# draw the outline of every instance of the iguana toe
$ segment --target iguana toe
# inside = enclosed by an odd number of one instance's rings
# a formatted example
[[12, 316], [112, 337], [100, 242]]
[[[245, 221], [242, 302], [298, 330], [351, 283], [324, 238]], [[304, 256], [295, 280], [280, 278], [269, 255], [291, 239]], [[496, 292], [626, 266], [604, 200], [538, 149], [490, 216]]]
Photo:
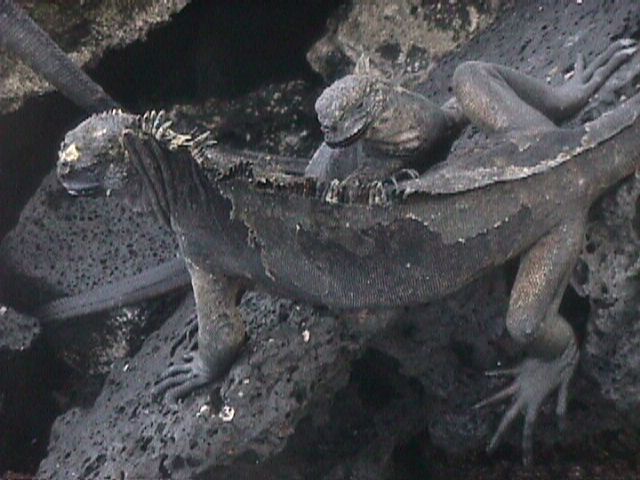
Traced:
[[531, 464], [533, 457], [533, 430], [540, 407], [545, 398], [557, 388], [559, 388], [558, 402], [556, 412], [561, 420], [566, 410], [568, 385], [576, 366], [578, 359], [578, 350], [573, 342], [560, 357], [552, 360], [544, 360], [533, 358], [525, 360], [520, 366], [508, 370], [488, 372], [490, 376], [507, 375], [514, 375], [515, 379], [513, 383], [504, 389], [488, 398], [476, 404], [473, 408], [480, 408], [500, 401], [507, 398], [513, 398], [513, 402], [504, 414], [496, 431], [489, 443], [487, 450], [490, 454], [496, 449], [508, 428], [521, 412], [524, 416], [524, 423], [522, 444], [523, 450], [523, 463], [527, 465]]
[[215, 373], [202, 362], [201, 357], [197, 354], [186, 357], [185, 363], [169, 367], [160, 377], [153, 389], [152, 394], [155, 397], [165, 397], [171, 403], [177, 403], [178, 400], [188, 395], [194, 391], [212, 382], [216, 377]]

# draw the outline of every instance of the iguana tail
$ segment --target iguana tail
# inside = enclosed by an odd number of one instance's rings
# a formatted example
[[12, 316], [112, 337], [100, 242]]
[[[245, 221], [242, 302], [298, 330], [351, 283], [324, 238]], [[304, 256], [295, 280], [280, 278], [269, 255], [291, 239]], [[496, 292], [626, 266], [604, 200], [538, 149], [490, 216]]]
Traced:
[[32, 68], [34, 72], [43, 77], [58, 89], [66, 97], [85, 110], [92, 112], [97, 112], [120, 107], [118, 103], [114, 100], [96, 83], [77, 66], [71, 60], [47, 34], [21, 9], [10, 0], [0, 0], [0, 46], [18, 57]]
[[75, 317], [101, 312], [146, 300], [186, 287], [190, 285], [190, 277], [182, 258], [177, 258], [140, 273], [105, 286], [101, 286], [87, 292], [53, 301], [38, 308], [32, 315], [41, 320], [45, 325], [53, 322]]

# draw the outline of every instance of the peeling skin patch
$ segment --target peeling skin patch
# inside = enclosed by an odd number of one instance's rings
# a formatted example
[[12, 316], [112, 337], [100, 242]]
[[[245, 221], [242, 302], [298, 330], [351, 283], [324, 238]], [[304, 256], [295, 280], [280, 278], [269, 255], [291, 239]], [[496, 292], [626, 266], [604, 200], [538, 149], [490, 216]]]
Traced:
[[60, 156], [60, 160], [67, 163], [76, 162], [80, 157], [80, 153], [75, 143], [73, 143], [62, 152]]
[[233, 419], [235, 415], [235, 410], [232, 406], [225, 405], [221, 410], [218, 416], [223, 422], [231, 422]]

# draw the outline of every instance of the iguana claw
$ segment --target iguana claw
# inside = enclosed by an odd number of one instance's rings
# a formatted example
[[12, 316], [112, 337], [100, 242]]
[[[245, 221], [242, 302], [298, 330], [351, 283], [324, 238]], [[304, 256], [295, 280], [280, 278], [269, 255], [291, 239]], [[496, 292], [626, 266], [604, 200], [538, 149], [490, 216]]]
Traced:
[[488, 445], [487, 450], [490, 454], [496, 449], [508, 428], [520, 413], [525, 414], [522, 444], [524, 465], [531, 465], [533, 458], [533, 444], [532, 439], [534, 425], [541, 405], [545, 398], [559, 387], [558, 400], [556, 411], [561, 425], [566, 411], [568, 386], [578, 361], [578, 351], [576, 346], [573, 342], [560, 357], [552, 360], [528, 359], [516, 368], [487, 372], [491, 376], [514, 375], [516, 378], [512, 384], [488, 398], [476, 404], [473, 408], [479, 408], [496, 403], [506, 398], [513, 397], [513, 402], [504, 414], [496, 431]]
[[161, 397], [165, 396], [169, 403], [175, 404], [181, 398], [186, 396], [195, 390], [209, 383], [211, 383], [215, 376], [205, 365], [197, 353], [185, 355], [185, 363], [172, 366], [165, 370], [154, 387], [152, 393], [153, 397]]
[[609, 78], [620, 66], [627, 62], [638, 49], [636, 40], [625, 38], [612, 43], [606, 50], [598, 55], [589, 65], [585, 65], [584, 55], [579, 54], [576, 60], [572, 78], [559, 88], [560, 96], [566, 100], [565, 109], [572, 111], [586, 104], [591, 96], [598, 91]]

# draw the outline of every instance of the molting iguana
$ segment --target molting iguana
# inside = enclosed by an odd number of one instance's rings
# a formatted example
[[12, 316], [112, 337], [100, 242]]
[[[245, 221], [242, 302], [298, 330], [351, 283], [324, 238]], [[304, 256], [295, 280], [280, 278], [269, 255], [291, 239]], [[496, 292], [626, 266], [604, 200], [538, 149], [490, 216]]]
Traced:
[[173, 132], [161, 114], [147, 114], [141, 117], [117, 111], [92, 116], [67, 135], [61, 149], [58, 165], [59, 180], [74, 195], [101, 190], [125, 193], [142, 188], [158, 218], [175, 233], [190, 273], [198, 316], [198, 351], [189, 362], [168, 368], [155, 390], [175, 400], [224, 375], [245, 342], [245, 330], [236, 305], [243, 289], [259, 288], [339, 311], [391, 308], [424, 303], [447, 295], [515, 256], [522, 256], [512, 292], [506, 322], [510, 335], [527, 350], [528, 357], [521, 366], [508, 372], [516, 376], [513, 384], [481, 405], [510, 396], [514, 398], [488, 448], [493, 449], [520, 411], [525, 417], [523, 444], [525, 464], [532, 460], [532, 430], [542, 400], [559, 387], [557, 414], [564, 415], [569, 384], [579, 356], [572, 328], [558, 312], [559, 303], [582, 244], [587, 212], [594, 201], [606, 190], [636, 170], [640, 156], [640, 93], [593, 122], [571, 129], [559, 129], [552, 121], [574, 113], [613, 70], [635, 53], [634, 41], [622, 40], [615, 43], [586, 68], [579, 59], [573, 79], [561, 87], [553, 87], [504, 67], [478, 62], [461, 63], [454, 76], [455, 97], [468, 118], [494, 135], [485, 150], [453, 157], [416, 179], [401, 182], [384, 204], [369, 204], [369, 196], [346, 195], [350, 202], [327, 202], [319, 196], [319, 182], [301, 174], [307, 161], [209, 146], [203, 136], [194, 138]]
[[[624, 41], [614, 43], [585, 70], [583, 57], [579, 56], [572, 80], [555, 88], [500, 65], [476, 63], [476, 67], [487, 71], [476, 80], [488, 83], [484, 89], [492, 92], [485, 98], [476, 99], [473, 111], [461, 106], [459, 97], [453, 97], [439, 107], [424, 96], [400, 86], [398, 81], [388, 80], [371, 68], [366, 58], [361, 58], [353, 73], [337, 81], [325, 90], [317, 100], [315, 106], [324, 136], [324, 142], [312, 158], [304, 174], [325, 183], [337, 180], [358, 184], [387, 178], [401, 171], [412, 170], [424, 171], [445, 158], [452, 143], [470, 120], [486, 132], [518, 132], [535, 124], [540, 128], [546, 128], [569, 119], [585, 106], [589, 99], [628, 57]], [[496, 98], [504, 99], [504, 105], [493, 104]], [[511, 98], [515, 100], [511, 106], [506, 104]]]
[[422, 95], [402, 87], [396, 82], [385, 79], [369, 67], [368, 59], [363, 57], [357, 63], [353, 74], [344, 77], [326, 88], [314, 104], [324, 137], [324, 142], [316, 151], [304, 173], [324, 184], [335, 180], [366, 183], [374, 180], [385, 179], [402, 171], [417, 170], [421, 171], [443, 159], [451, 144], [468, 121], [454, 97], [440, 108]]
[[[407, 90], [375, 73], [365, 62], [358, 62], [354, 74], [346, 76], [326, 89], [316, 102], [316, 109], [326, 140], [315, 153], [305, 171], [305, 175], [315, 179], [327, 188], [321, 194], [328, 199], [335, 199], [340, 191], [354, 191], [344, 188], [344, 183], [352, 183], [356, 187], [376, 179], [396, 178], [403, 172], [424, 171], [428, 167], [444, 159], [452, 142], [469, 120], [454, 96], [440, 108], [420, 94]], [[504, 84], [501, 88], [515, 91], [531, 108], [507, 113], [518, 118], [511, 129], [508, 125], [498, 125], [505, 119], [493, 119], [494, 125], [483, 125], [486, 131], [517, 130], [526, 126], [517, 124], [520, 118], [541, 116], [539, 110], [545, 113], [547, 123], [563, 121], [576, 113], [609, 76], [629, 56], [623, 50], [624, 42], [616, 42], [585, 70], [580, 59], [573, 79], [560, 87], [552, 89], [540, 82], [522, 81], [523, 76], [510, 69], [496, 65], [483, 64], [490, 74]], [[97, 312], [160, 295], [188, 284], [188, 275], [179, 259], [170, 263], [112, 284], [44, 305], [34, 313], [44, 321], [58, 320]], [[384, 198], [386, 193], [373, 192], [376, 196]]]

